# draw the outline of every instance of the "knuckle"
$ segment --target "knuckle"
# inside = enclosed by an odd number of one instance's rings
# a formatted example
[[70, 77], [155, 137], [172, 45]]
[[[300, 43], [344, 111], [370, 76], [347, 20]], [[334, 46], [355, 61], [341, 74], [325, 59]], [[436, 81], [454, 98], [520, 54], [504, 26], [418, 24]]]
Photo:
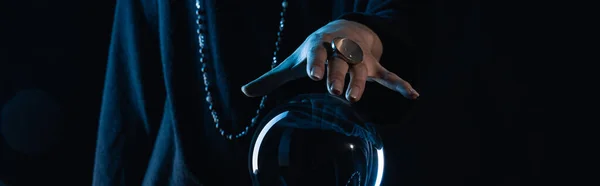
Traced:
[[330, 39], [332, 36], [330, 33], [322, 32], [316, 32], [312, 34], [312, 36], [314, 39], [319, 41], [326, 40]]
[[357, 65], [356, 65], [352, 67], [352, 69], [355, 73], [363, 75], [364, 73], [364, 75], [368, 74], [368, 71], [367, 66], [362, 63]]
[[335, 72], [337, 73], [332, 73], [330, 74], [330, 78], [334, 80], [343, 80], [345, 78], [345, 74], [341, 72]]
[[386, 72], [380, 72], [379, 75], [381, 79], [386, 80], [392, 80], [394, 76], [394, 74], [388, 71], [384, 71]]
[[359, 89], [363, 89], [364, 87], [364, 83], [362, 83], [358, 81], [354, 81], [351, 83], [351, 87], [357, 88]]
[[306, 52], [305, 54], [308, 60], [316, 60], [323, 61], [323, 64], [326, 59], [326, 52], [324, 47], [323, 49], [323, 46], [316, 44], [310, 44], [310, 45], [306, 47]]
[[317, 44], [313, 44], [312, 46], [311, 44], [309, 51], [313, 53], [313, 55], [319, 51], [321, 46]]
[[355, 83], [362, 83], [366, 82], [366, 78], [361, 76], [362, 77], [354, 77], [353, 80], [357, 82]]
[[401, 83], [404, 87], [409, 88], [413, 87], [410, 85], [411, 84], [405, 81], [401, 81], [403, 82]]

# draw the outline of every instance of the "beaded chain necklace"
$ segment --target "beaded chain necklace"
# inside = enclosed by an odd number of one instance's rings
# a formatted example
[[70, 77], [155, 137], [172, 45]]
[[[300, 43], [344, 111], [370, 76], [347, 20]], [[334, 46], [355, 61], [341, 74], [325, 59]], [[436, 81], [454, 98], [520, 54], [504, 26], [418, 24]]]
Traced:
[[[206, 48], [205, 46], [206, 32], [206, 27], [204, 17], [201, 13], [201, 9], [202, 9], [200, 0], [196, 0], [196, 12], [197, 20], [196, 18], [198, 41], [199, 47], [198, 51], [199, 55], [199, 62], [201, 65], [201, 70], [203, 77], [204, 88], [206, 95], [206, 101], [208, 104], [208, 108], [213, 120], [215, 127], [219, 132], [222, 136], [229, 140], [237, 139], [243, 137], [248, 134], [249, 129], [256, 125], [262, 109], [264, 108], [267, 97], [266, 94], [262, 97], [258, 108], [256, 111], [256, 115], [252, 118], [250, 124], [245, 127], [242, 131], [236, 133], [234, 132], [228, 132], [221, 128], [219, 124], [219, 116], [213, 106], [214, 104], [212, 95], [210, 90], [212, 89], [209, 82], [208, 77], [206, 70], [205, 56], [204, 52]], [[277, 54], [278, 54], [282, 37], [282, 32], [284, 28], [285, 17], [284, 16], [286, 12], [287, 6], [287, 0], [282, 0], [282, 9], [280, 15], [279, 29], [277, 33], [277, 39], [275, 43], [275, 47], [271, 64], [271, 68], [277, 67]]]

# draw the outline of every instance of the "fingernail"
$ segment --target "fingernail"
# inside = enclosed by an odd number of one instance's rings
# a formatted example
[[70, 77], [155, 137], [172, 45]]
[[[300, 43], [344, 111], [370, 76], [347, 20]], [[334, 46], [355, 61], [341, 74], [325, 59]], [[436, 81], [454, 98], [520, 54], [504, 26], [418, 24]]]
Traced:
[[338, 90], [340, 89], [336, 87], [340, 87], [338, 81], [334, 81], [336, 80], [332, 81], [332, 82], [330, 86], [331, 92], [336, 95], [340, 95], [341, 94], [341, 90]]
[[413, 98], [414, 99], [418, 98], [420, 95], [416, 90], [412, 89], [411, 88], [410, 92]]
[[320, 80], [322, 78], [321, 73], [322, 75], [322, 70], [320, 68], [316, 67], [311, 71], [311, 76], [315, 78]]
[[354, 91], [358, 89], [354, 88], [350, 88], [347, 93], [348, 94], [347, 97], [349, 97], [350, 101], [357, 101], [358, 99], [358, 91]]
[[248, 92], [247, 87], [246, 85], [245, 85], [241, 87], [241, 91], [247, 96], [251, 96], [252, 95]]

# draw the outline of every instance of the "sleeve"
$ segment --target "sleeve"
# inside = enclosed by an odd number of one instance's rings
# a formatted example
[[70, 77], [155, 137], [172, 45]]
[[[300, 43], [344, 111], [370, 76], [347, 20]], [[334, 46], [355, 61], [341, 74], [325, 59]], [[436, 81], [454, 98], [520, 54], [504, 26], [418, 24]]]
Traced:
[[[409, 51], [414, 50], [409, 31], [410, 27], [409, 23], [409, 19], [412, 9], [412, 5], [407, 0], [355, 0], [353, 5], [353, 11], [348, 13], [343, 14], [337, 19], [343, 19], [358, 22], [368, 27], [376, 33], [382, 42], [383, 48], [383, 54], [381, 60], [382, 64], [387, 68], [395, 72], [405, 79], [412, 80], [415, 75], [416, 64], [406, 61], [414, 61], [414, 56], [410, 56]], [[389, 54], [407, 54], [405, 55], [391, 55]], [[403, 61], [398, 63], [397, 61]]]
[[154, 26], [151, 0], [117, 0], [107, 67], [99, 124], [93, 176], [93, 186], [134, 185], [142, 185], [141, 181], [144, 176], [151, 150], [153, 139], [152, 134], [159, 119], [162, 114], [163, 102], [156, 102], [164, 99], [160, 92], [164, 92], [164, 85], [161, 74], [160, 48], [158, 40], [157, 28]]
[[384, 44], [390, 41], [406, 40], [408, 28], [408, 17], [409, 5], [400, 0], [356, 0], [354, 6], [353, 12], [344, 14], [338, 18], [358, 22], [370, 28], [377, 34]]

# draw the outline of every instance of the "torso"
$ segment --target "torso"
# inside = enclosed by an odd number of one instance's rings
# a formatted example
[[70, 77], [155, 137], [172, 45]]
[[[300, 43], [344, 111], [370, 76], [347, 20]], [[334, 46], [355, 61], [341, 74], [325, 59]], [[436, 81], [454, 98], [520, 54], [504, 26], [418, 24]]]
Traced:
[[[260, 98], [247, 98], [240, 90], [241, 86], [269, 70], [275, 48], [276, 34], [278, 29], [281, 9], [281, 0], [275, 0], [260, 4], [249, 1], [210, 1], [204, 2], [209, 6], [205, 13], [209, 28], [207, 34], [207, 48], [205, 52], [210, 82], [219, 88], [210, 87], [211, 92], [214, 96], [215, 110], [220, 117], [220, 124], [226, 131], [240, 131], [249, 124], [259, 105]], [[200, 177], [201, 183], [209, 185], [245, 185], [250, 183], [248, 168], [248, 148], [253, 130], [248, 136], [235, 140], [228, 140], [218, 133], [210, 116], [206, 111], [203, 115], [203, 126], [196, 123], [190, 123], [198, 118], [201, 113], [198, 109], [207, 111], [207, 105], [204, 101], [203, 85], [200, 80], [193, 85], [199, 87], [196, 91], [198, 98], [192, 99], [194, 103], [182, 103], [186, 105], [194, 105], [195, 110], [184, 108], [179, 103], [180, 109], [176, 111], [181, 113], [180, 118], [188, 118], [179, 121], [180, 133], [189, 142], [185, 142], [188, 146], [184, 148], [188, 165], [193, 172]], [[327, 17], [319, 19], [305, 20], [306, 11], [311, 11], [302, 7], [311, 4], [300, 1], [290, 1], [288, 7], [282, 45], [278, 57], [281, 61], [295, 49], [310, 33], [328, 22], [331, 18]], [[176, 57], [175, 63], [191, 63], [184, 65], [193, 68], [198, 63], [196, 31], [195, 0], [187, 0], [184, 7], [183, 2], [179, 2], [175, 9], [183, 10], [187, 13], [174, 13], [176, 19], [181, 20], [176, 25], [173, 36], [175, 54], [183, 50], [188, 55]], [[262, 115], [266, 114], [275, 104], [284, 102], [292, 91], [286, 91], [285, 87], [269, 96], [266, 108], [262, 110]], [[192, 82], [182, 82], [184, 78], [202, 77], [198, 67], [194, 69], [193, 75], [181, 73], [173, 80], [183, 84]], [[188, 49], [192, 44], [194, 51]], [[181, 99], [191, 100], [179, 95]], [[187, 93], [182, 93], [179, 89], [180, 94], [194, 95]], [[183, 15], [187, 19], [178, 19]], [[320, 87], [322, 92], [326, 92], [324, 88]], [[312, 91], [307, 87], [306, 92]], [[210, 7], [211, 3], [216, 7]], [[300, 92], [294, 89], [294, 93]]]

